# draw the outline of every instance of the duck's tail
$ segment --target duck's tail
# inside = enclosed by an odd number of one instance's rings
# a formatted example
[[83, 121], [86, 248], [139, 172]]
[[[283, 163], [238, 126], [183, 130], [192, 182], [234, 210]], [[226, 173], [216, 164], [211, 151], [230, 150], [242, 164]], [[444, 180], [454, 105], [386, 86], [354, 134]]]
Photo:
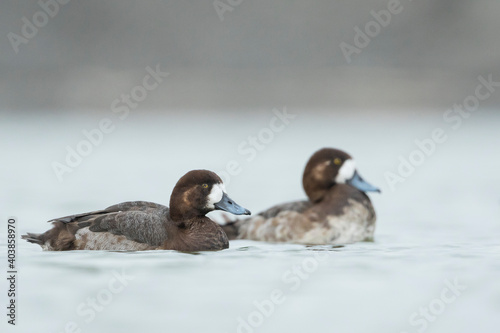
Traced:
[[43, 234], [29, 233], [29, 232], [26, 234], [21, 236], [22, 239], [24, 239], [29, 242], [32, 243], [40, 245], [40, 246], [44, 244]]
[[27, 233], [20, 237], [31, 243], [37, 244], [41, 246], [43, 250], [61, 251], [66, 250], [70, 250], [74, 249], [75, 234], [79, 227], [77, 223], [66, 223], [57, 221], [52, 223], [54, 228], [48, 230], [44, 233], [39, 234], [33, 233]]

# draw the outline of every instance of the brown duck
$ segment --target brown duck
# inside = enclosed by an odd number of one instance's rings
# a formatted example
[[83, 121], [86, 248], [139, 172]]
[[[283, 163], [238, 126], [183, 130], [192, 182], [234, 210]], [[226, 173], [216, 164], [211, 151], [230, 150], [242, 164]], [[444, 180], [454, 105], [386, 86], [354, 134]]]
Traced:
[[38, 244], [45, 250], [54, 251], [77, 250], [102, 250], [125, 251], [152, 250], [205, 251], [214, 251], [228, 248], [228, 239], [222, 228], [205, 215], [209, 212], [215, 210], [222, 210], [238, 215], [250, 215], [250, 211], [240, 206], [228, 197], [221, 179], [215, 173], [205, 170], [195, 170], [189, 172], [179, 180], [173, 190], [170, 200], [170, 208], [156, 203], [139, 201], [119, 203], [102, 210], [68, 216], [51, 220], [53, 228], [42, 234], [27, 233], [21, 237], [32, 243]]
[[316, 152], [307, 163], [303, 176], [303, 186], [309, 200], [286, 203], [272, 207], [252, 217], [247, 219], [229, 223], [223, 226], [230, 239], [247, 239], [272, 242], [285, 242], [305, 244], [343, 244], [369, 240], [373, 239], [376, 217], [375, 211], [368, 196], [365, 192], [373, 191], [380, 192], [380, 190], [362, 179], [356, 169], [354, 161], [350, 155], [338, 149], [325, 148]]

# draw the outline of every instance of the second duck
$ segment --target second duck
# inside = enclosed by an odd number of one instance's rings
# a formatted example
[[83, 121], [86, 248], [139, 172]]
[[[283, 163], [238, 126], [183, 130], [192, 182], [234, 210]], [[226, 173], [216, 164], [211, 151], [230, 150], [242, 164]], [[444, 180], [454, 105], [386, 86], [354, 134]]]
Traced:
[[226, 224], [223, 228], [230, 239], [246, 239], [273, 242], [285, 242], [316, 245], [321, 244], [342, 244], [372, 240], [375, 228], [376, 214], [371, 202], [365, 192], [380, 192], [380, 190], [363, 180], [357, 171], [353, 158], [345, 152], [337, 149], [325, 148], [316, 152], [307, 163], [303, 176], [303, 186], [309, 200], [291, 202], [274, 206], [250, 218]]

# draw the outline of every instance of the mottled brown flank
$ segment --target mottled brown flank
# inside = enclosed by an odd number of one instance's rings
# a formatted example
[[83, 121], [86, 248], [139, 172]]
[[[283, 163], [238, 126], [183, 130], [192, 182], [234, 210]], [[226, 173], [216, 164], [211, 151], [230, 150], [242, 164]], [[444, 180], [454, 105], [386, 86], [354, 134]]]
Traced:
[[[299, 201], [295, 202], [287, 203], [274, 206], [256, 215], [257, 218], [262, 217], [266, 219], [274, 218], [280, 213], [284, 211], [291, 212], [296, 212], [301, 213], [312, 206], [312, 203], [309, 201]], [[237, 238], [244, 239], [245, 229], [251, 221], [257, 221], [253, 217], [248, 219], [229, 222], [222, 226], [227, 235], [230, 240], [239, 239]]]
[[[180, 179], [173, 191], [171, 198], [171, 204], [176, 215], [172, 216], [172, 210], [165, 206], [154, 203], [138, 201], [121, 203], [102, 210], [68, 216], [52, 220], [53, 228], [42, 234], [29, 233], [21, 237], [28, 241], [40, 245], [43, 249], [55, 251], [76, 250], [103, 250], [132, 251], [162, 249], [184, 251], [208, 251], [225, 249], [229, 247], [227, 236], [219, 225], [204, 216], [208, 211], [206, 207], [206, 196], [210, 191], [213, 184], [222, 182], [216, 174], [205, 170], [196, 170], [188, 173]], [[201, 184], [209, 184], [209, 188], [202, 188]]]

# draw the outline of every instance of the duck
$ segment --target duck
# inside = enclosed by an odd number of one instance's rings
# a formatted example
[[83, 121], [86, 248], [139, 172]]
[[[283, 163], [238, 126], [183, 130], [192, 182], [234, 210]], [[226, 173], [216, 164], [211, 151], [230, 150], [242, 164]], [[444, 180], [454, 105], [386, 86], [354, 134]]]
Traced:
[[333, 148], [323, 148], [314, 153], [306, 164], [302, 179], [302, 184], [308, 199], [276, 205], [247, 219], [227, 222], [223, 227], [230, 240], [239, 239], [272, 242], [283, 242], [310, 245], [336, 245], [347, 244], [362, 241], [373, 241], [376, 221], [376, 214], [373, 206], [366, 192], [381, 192], [379, 188], [373, 186], [364, 180], [357, 170], [355, 161], [349, 154], [341, 150]]
[[170, 199], [170, 207], [155, 203], [142, 201], [130, 201], [113, 205], [105, 209], [58, 218], [47, 221], [53, 224], [53, 228], [41, 234], [29, 233], [21, 237], [29, 242], [40, 245], [45, 251], [92, 250], [125, 251], [164, 250], [174, 250], [184, 252], [213, 251], [227, 249], [229, 245], [227, 236], [220, 226], [205, 215], [213, 210], [221, 210], [237, 215], [251, 215], [250, 211], [239, 205], [227, 195], [224, 184], [219, 176], [213, 172], [206, 170], [194, 170], [187, 173], [178, 180], [172, 192]]

